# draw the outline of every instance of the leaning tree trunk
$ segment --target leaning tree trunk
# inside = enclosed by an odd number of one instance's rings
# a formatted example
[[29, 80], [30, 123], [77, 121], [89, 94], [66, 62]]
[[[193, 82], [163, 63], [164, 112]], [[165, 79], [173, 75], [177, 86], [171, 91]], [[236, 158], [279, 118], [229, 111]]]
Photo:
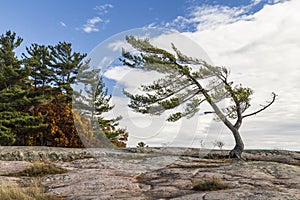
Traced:
[[[212, 97], [208, 94], [208, 91], [204, 89], [201, 85], [194, 77], [189, 74], [187, 74], [188, 78], [190, 79], [196, 84], [200, 91], [204, 96], [207, 101], [212, 107], [214, 111], [222, 122], [230, 129], [233, 134], [235, 141], [235, 148], [230, 151], [229, 156], [231, 158], [237, 158], [241, 159], [241, 156], [244, 149], [244, 144], [240, 135], [239, 131], [238, 131], [242, 123], [242, 120], [241, 111], [239, 107], [237, 111], [238, 119], [235, 125], [233, 125], [221, 111], [214, 101], [212, 101]], [[177, 64], [177, 66], [181, 67], [181, 66]], [[237, 107], [239, 106], [238, 104]]]
[[229, 156], [231, 158], [237, 158], [241, 159], [241, 156], [244, 149], [244, 144], [241, 137], [239, 132], [238, 129], [234, 128], [230, 130], [232, 131], [235, 141], [235, 147], [230, 151]]
[[241, 156], [244, 149], [244, 144], [240, 135], [239, 130], [240, 125], [241, 127], [242, 122], [241, 117], [236, 124], [237, 125], [233, 125], [224, 115], [219, 108], [214, 102], [210, 100], [210, 96], [204, 91], [204, 93], [207, 97], [206, 98], [214, 110], [217, 115], [221, 120], [230, 130], [233, 134], [235, 141], [235, 147], [231, 150], [229, 154], [229, 158], [237, 158], [241, 159]]

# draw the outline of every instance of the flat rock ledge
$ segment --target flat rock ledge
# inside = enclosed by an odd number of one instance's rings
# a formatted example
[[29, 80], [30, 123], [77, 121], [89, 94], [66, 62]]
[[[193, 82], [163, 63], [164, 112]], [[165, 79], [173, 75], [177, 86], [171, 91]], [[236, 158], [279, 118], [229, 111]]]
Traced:
[[[203, 199], [207, 200], [214, 199], [230, 200], [239, 199], [263, 200], [276, 199], [280, 200], [285, 199], [300, 200], [300, 152], [277, 150], [248, 150], [243, 154], [244, 160], [233, 160], [225, 158], [229, 151], [206, 150], [202, 149], [168, 148], [149, 148], [103, 149], [81, 149], [37, 147], [0, 147], [0, 183], [16, 182], [22, 185], [26, 185], [35, 178], [1, 176], [8, 173], [21, 171], [36, 162], [51, 162], [68, 170], [66, 174], [48, 175], [39, 180], [42, 186], [46, 188], [47, 193], [72, 200], [115, 199], [179, 199], [194, 200]], [[229, 188], [224, 190], [210, 191], [197, 191], [192, 188], [198, 182], [212, 177], [217, 177]]]

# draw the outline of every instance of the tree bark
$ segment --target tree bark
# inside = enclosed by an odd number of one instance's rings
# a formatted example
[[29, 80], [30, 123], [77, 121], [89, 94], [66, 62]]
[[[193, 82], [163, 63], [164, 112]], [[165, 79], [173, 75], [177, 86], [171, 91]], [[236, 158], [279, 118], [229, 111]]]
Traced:
[[239, 129], [242, 123], [241, 118], [239, 118], [239, 119], [235, 125], [234, 125], [226, 118], [219, 108], [214, 102], [210, 100], [210, 96], [205, 92], [203, 93], [207, 98], [210, 105], [211, 105], [215, 112], [224, 124], [229, 128], [233, 135], [235, 140], [235, 147], [231, 150], [229, 154], [229, 158], [237, 158], [241, 159], [242, 158], [241, 156], [244, 149], [244, 144], [239, 132]]
[[244, 150], [244, 144], [241, 137], [239, 132], [238, 129], [237, 129], [234, 128], [230, 130], [232, 131], [235, 141], [235, 147], [231, 150], [229, 154], [229, 158], [237, 158], [241, 159], [242, 153]]
[[[239, 129], [242, 123], [242, 117], [238, 118], [238, 120], [234, 126], [224, 115], [219, 108], [213, 101], [209, 100], [208, 101], [214, 110], [215, 112], [224, 124], [229, 128], [233, 135], [235, 140], [235, 147], [231, 150], [229, 154], [229, 158], [235, 158], [242, 159], [242, 153], [244, 150], [244, 144], [239, 132]], [[209, 96], [205, 91], [204, 94], [205, 95]], [[210, 98], [205, 98], [208, 99]]]

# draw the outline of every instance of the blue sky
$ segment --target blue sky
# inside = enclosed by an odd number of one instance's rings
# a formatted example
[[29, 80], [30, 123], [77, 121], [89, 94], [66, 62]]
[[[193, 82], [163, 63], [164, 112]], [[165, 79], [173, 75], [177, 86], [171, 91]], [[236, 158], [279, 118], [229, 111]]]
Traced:
[[[148, 1], [128, 0], [117, 0], [111, 1], [93, 0], [85, 1], [81, 0], [77, 1], [60, 1], [58, 0], [48, 1], [28, 0], [30, 1], [1, 0], [0, 17], [0, 32], [2, 33], [9, 29], [16, 32], [25, 39], [24, 43], [29, 44], [33, 42], [52, 44], [62, 40], [73, 42], [75, 48], [84, 52], [88, 52], [100, 42], [109, 37], [119, 32], [134, 28], [137, 28], [149, 25], [152, 23], [160, 23], [164, 21], [170, 21], [178, 15], [183, 15], [188, 7], [185, 1], [177, 0], [168, 0], [164, 1], [154, 0]], [[87, 29], [84, 31], [85, 26], [93, 26], [93, 18], [95, 24], [91, 32]], [[91, 20], [90, 24], [87, 22]]]
[[[2, 0], [0, 10], [0, 33], [10, 30], [14, 31], [20, 36], [24, 38], [24, 42], [17, 55], [32, 43], [47, 44], [55, 44], [59, 41], [71, 42], [75, 50], [84, 53], [89, 53], [99, 44], [114, 35], [131, 29], [145, 27], [162, 27], [176, 30], [199, 45], [207, 53], [214, 64], [230, 67], [232, 72], [232, 79], [236, 82], [253, 88], [255, 92], [252, 104], [254, 108], [258, 108], [270, 98], [271, 92], [276, 92], [279, 96], [275, 104], [264, 112], [244, 122], [241, 132], [247, 148], [272, 148], [300, 150], [300, 120], [300, 67], [299, 63], [300, 47], [300, 0], [161, 0], [106, 0], [70, 1], [46, 0], [42, 1], [34, 0], [21, 1], [15, 0]], [[209, 119], [200, 118], [198, 129], [182, 129], [183, 125], [163, 123], [161, 119], [155, 118], [150, 119], [133, 113], [126, 106], [128, 99], [117, 99], [113, 102], [121, 109], [114, 112], [118, 114], [123, 113], [129, 117], [120, 122], [121, 126], [128, 128], [129, 132], [129, 146], [135, 146], [141, 140], [153, 147], [168, 144], [175, 146], [192, 146], [199, 147], [199, 143], [203, 138], [203, 131], [218, 132], [218, 138], [225, 142], [225, 148], [232, 148], [233, 143], [231, 134], [219, 125], [211, 126], [203, 126]], [[111, 79], [113, 83], [120, 82], [130, 87], [136, 84], [135, 79], [125, 80], [121, 74], [123, 69], [117, 68], [104, 75], [106, 79]], [[192, 122], [185, 122], [189, 126], [195, 128]], [[180, 131], [174, 140], [174, 132]], [[106, 46], [117, 47], [118, 43]], [[196, 53], [198, 49], [188, 49]], [[211, 145], [211, 141], [206, 141], [208, 146]], [[141, 73], [134, 76], [142, 77]], [[140, 133], [135, 133], [136, 129]], [[215, 137], [210, 137], [212, 141]]]
[[[120, 32], [135, 28], [138, 28], [151, 25], [162, 26], [172, 22], [179, 16], [190, 17], [192, 9], [200, 5], [219, 5], [232, 7], [249, 5], [253, 2], [249, 0], [236, 1], [228, 0], [209, 1], [209, 0], [198, 1], [188, 0], [151, 0], [147, 1], [133, 0], [90, 0], [86, 1], [80, 0], [76, 1], [44, 0], [46, 1], [32, 0], [23, 1], [13, 0], [2, 0], [0, 10], [0, 33], [4, 33], [7, 29], [14, 31], [24, 39], [23, 47], [36, 42], [42, 44], [54, 44], [60, 41], [66, 41], [71, 42], [76, 50], [87, 53], [93, 49], [97, 44], [111, 36]], [[260, 1], [262, 2], [252, 7], [249, 12], [258, 11], [267, 1]], [[172, 28], [189, 30], [194, 28], [194, 23], [184, 27], [173, 26]]]

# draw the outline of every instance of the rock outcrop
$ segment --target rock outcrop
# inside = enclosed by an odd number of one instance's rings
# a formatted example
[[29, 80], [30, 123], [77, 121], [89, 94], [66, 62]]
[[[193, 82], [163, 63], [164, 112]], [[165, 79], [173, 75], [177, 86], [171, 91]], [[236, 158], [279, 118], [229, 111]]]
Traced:
[[[40, 179], [41, 185], [46, 188], [47, 193], [57, 195], [69, 199], [171, 199], [184, 199], [188, 200], [195, 199], [260, 199], [300, 199], [300, 152], [267, 150], [253, 150], [244, 152], [244, 160], [232, 160], [226, 158], [227, 151], [211, 151], [195, 149], [169, 148], [89, 149], [40, 148], [20, 147], [0, 147], [0, 174], [21, 171], [36, 161], [51, 162], [68, 170], [66, 174], [49, 175]], [[195, 183], [212, 177], [218, 177], [228, 188], [224, 190], [210, 191], [198, 191], [194, 189]], [[30, 182], [29, 178], [0, 176], [0, 184], [7, 182], [16, 182], [23, 186]]]

